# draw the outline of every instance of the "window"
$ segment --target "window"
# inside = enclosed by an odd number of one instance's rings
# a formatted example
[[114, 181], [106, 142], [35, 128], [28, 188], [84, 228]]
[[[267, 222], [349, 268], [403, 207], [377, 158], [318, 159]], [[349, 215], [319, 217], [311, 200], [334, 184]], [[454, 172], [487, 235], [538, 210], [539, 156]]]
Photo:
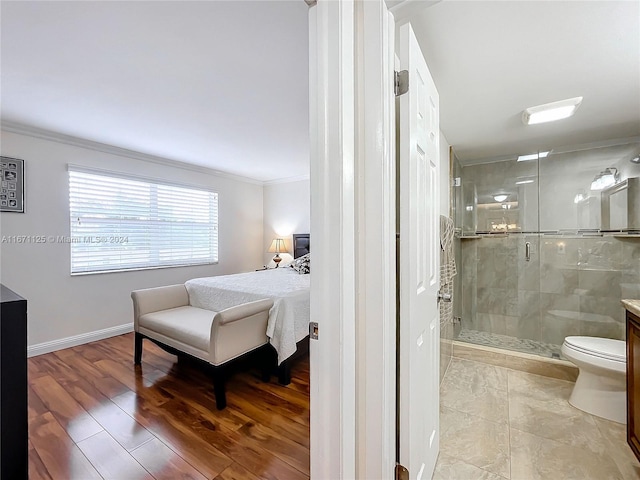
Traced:
[[76, 274], [215, 263], [218, 261], [218, 194], [207, 190], [180, 186], [130, 176], [94, 171], [69, 165], [70, 222], [71, 273]]

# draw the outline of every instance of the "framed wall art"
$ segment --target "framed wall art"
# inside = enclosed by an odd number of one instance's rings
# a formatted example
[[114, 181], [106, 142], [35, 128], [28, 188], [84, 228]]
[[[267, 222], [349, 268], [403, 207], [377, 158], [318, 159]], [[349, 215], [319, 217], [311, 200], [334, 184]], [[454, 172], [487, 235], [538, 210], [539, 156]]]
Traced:
[[8, 157], [0, 156], [0, 212], [9, 212], [24, 213], [24, 160]]

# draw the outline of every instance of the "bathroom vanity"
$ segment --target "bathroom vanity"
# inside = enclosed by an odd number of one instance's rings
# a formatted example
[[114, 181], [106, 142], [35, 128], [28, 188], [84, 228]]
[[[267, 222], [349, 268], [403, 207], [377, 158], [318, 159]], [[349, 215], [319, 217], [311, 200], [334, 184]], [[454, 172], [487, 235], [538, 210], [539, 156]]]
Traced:
[[626, 309], [627, 341], [627, 441], [637, 458], [640, 460], [640, 300], [621, 300]]

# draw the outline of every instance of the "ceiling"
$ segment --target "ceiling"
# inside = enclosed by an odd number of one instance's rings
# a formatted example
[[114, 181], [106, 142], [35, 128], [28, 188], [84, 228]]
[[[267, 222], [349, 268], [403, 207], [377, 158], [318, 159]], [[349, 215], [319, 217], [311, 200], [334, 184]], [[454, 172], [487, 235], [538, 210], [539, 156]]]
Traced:
[[[450, 1], [444, 0], [413, 16], [411, 21], [440, 95], [440, 128], [463, 164], [475, 163], [494, 158], [506, 158], [537, 151], [640, 135], [640, 1]], [[524, 126], [520, 116], [525, 108], [578, 96], [585, 97], [574, 117], [552, 123]]]
[[304, 176], [309, 174], [308, 81], [308, 6], [301, 0], [281, 1], [139, 1], [1, 2], [1, 115], [3, 123], [22, 124], [173, 160], [196, 164], [261, 181]]
[[[309, 174], [308, 93], [308, 7], [304, 1], [247, 1], [1, 2], [1, 116], [3, 124], [24, 125], [209, 168], [265, 182], [304, 177]], [[440, 94], [441, 129], [463, 163], [475, 163], [537, 151], [640, 135], [640, 1], [496, 1], [443, 1], [417, 11], [413, 1], [410, 18]], [[524, 126], [520, 118], [523, 108], [581, 95], [585, 99], [573, 118], [548, 124]]]

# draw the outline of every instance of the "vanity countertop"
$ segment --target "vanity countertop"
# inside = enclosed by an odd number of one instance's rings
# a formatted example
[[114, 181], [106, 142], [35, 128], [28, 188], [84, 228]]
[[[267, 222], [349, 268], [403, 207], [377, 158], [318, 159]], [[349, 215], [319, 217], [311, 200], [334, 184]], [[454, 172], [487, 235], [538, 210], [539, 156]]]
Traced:
[[640, 300], [638, 299], [623, 299], [622, 302], [626, 309], [631, 312], [640, 317]]

